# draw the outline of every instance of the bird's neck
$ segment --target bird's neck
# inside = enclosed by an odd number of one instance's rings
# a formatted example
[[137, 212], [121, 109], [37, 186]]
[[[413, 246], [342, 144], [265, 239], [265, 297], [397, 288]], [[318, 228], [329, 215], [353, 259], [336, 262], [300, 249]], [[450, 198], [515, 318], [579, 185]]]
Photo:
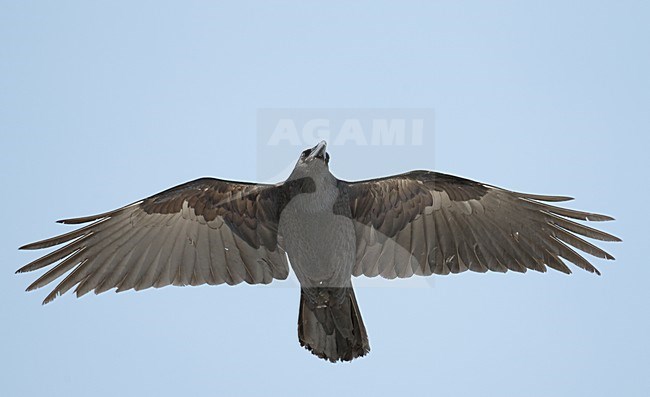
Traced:
[[337, 180], [331, 173], [325, 173], [309, 177], [314, 181], [315, 192], [310, 193], [302, 193], [292, 199], [292, 207], [300, 212], [309, 213], [332, 211], [333, 206], [338, 196]]

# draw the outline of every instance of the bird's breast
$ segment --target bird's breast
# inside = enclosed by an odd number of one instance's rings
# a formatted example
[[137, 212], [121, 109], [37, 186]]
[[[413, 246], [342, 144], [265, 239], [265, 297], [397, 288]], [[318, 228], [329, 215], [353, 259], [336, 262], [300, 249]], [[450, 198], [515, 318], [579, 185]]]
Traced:
[[284, 242], [284, 247], [288, 255], [293, 269], [302, 285], [325, 285], [335, 287], [343, 287], [349, 284], [356, 253], [356, 239], [353, 222], [350, 218], [335, 214], [331, 207], [326, 210], [316, 211], [312, 208], [304, 208], [304, 203], [292, 201], [283, 211], [280, 217], [279, 232]]

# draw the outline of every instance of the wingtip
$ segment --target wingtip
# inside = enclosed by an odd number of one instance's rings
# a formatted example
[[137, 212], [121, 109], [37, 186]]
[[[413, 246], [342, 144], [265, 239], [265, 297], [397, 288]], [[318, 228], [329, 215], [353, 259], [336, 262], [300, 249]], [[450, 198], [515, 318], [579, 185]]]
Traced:
[[48, 295], [42, 302], [42, 305], [45, 305], [51, 302], [59, 296], [59, 293], [56, 291], [54, 291]]
[[99, 214], [101, 215], [89, 216], [85, 217], [75, 218], [60, 219], [56, 221], [56, 223], [61, 224], [71, 225], [75, 225], [79, 224], [86, 223], [100, 219], [106, 215], [104, 214]]
[[553, 199], [555, 200], [547, 200], [545, 201], [563, 202], [575, 200], [575, 198], [570, 196], [553, 196]]
[[20, 274], [29, 272], [34, 270], [36, 269], [30, 269], [30, 267], [31, 263], [30, 263], [16, 270], [14, 274]]
[[25, 244], [19, 247], [18, 250], [32, 250], [37, 249], [39, 248], [35, 247], [36, 243], [27, 243], [29, 244]]
[[546, 202], [565, 202], [574, 200], [574, 198], [569, 196], [557, 196], [545, 195], [525, 193], [519, 192], [514, 192], [521, 197], [534, 200]]
[[586, 220], [589, 221], [598, 221], [596, 222], [605, 221], [612, 221], [616, 219], [610, 216], [598, 214], [590, 214], [586, 216]]
[[36, 242], [34, 243], [30, 243], [22, 246], [17, 249], [22, 250], [35, 250], [49, 247], [47, 246], [42, 246], [41, 242]]
[[60, 219], [56, 221], [56, 223], [61, 224], [71, 225], [85, 223], [95, 220], [91, 218], [93, 217], [86, 217], [84, 218], [74, 218]]

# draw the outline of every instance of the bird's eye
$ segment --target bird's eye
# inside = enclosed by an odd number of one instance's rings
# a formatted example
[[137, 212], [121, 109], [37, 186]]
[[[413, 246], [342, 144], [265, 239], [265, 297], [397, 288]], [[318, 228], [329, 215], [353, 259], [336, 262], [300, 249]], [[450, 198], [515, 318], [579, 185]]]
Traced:
[[311, 149], [307, 149], [305, 150], [301, 153], [301, 157], [303, 158], [309, 155], [311, 151]]
[[330, 158], [330, 157], [329, 153], [326, 153], [325, 156], [325, 161], [328, 165]]

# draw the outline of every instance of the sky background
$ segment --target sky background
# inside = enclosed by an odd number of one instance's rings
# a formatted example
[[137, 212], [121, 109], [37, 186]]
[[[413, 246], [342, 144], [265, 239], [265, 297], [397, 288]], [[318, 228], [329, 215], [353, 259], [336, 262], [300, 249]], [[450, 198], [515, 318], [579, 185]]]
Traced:
[[[650, 396], [650, 348], [648, 236], [648, 137], [650, 121], [650, 5], [647, 1], [587, 2], [555, 1], [305, 2], [111, 1], [0, 1], [0, 163], [2, 222], [0, 233], [0, 357], [0, 389], [2, 396], [62, 395], [348, 395], [409, 395]], [[47, 289], [24, 293], [37, 274], [13, 275], [15, 270], [38, 256], [39, 252], [18, 252], [17, 246], [71, 230], [54, 220], [107, 211], [200, 176], [252, 181], [260, 179], [260, 169], [290, 165], [305, 147], [270, 147], [260, 143], [258, 111], [266, 109], [434, 109], [435, 127], [423, 145], [386, 148], [350, 144], [330, 147], [332, 173], [346, 180], [363, 179], [418, 169], [435, 169], [519, 191], [574, 196], [570, 207], [613, 215], [617, 221], [596, 225], [624, 239], [623, 243], [600, 244], [617, 258], [616, 262], [593, 259], [601, 277], [574, 268], [574, 274], [464, 274], [427, 280], [385, 281], [378, 287], [358, 287], [357, 296], [373, 349], [368, 357], [335, 366], [314, 357], [298, 345], [296, 327], [299, 291], [291, 281], [264, 286], [172, 288], [77, 298], [69, 294], [41, 307]]]

